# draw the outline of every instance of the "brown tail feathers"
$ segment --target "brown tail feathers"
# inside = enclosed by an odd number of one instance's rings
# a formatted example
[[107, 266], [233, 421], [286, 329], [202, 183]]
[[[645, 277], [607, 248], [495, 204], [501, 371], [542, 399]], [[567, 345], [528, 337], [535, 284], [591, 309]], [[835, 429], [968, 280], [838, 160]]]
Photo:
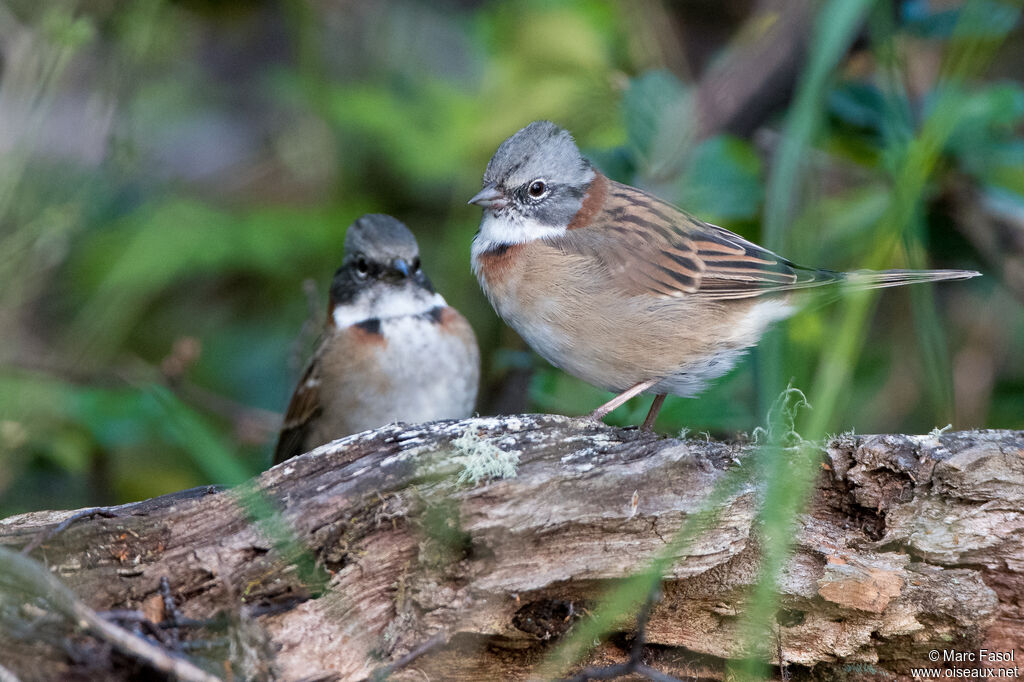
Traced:
[[980, 276], [980, 272], [960, 270], [888, 270], [882, 271], [861, 270], [843, 273], [842, 282], [844, 286], [856, 289], [870, 289], [891, 287], [926, 282], [953, 280], [963, 280]]

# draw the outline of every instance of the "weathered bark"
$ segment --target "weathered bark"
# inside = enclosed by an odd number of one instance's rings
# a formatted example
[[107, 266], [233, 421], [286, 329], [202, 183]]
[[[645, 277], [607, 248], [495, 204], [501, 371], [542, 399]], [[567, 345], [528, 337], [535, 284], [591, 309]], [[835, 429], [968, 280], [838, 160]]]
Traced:
[[[449, 643], [411, 664], [434, 679], [519, 679], [533, 672], [559, 636], [578, 621], [616, 579], [636, 573], [668, 543], [719, 480], [758, 451], [754, 444], [671, 439], [554, 416], [520, 416], [384, 428], [336, 442], [264, 472], [254, 483], [330, 576], [319, 586], [268, 521], [252, 522], [263, 506], [252, 494], [199, 490], [120, 507], [116, 518], [84, 517], [32, 552], [96, 611], [135, 609], [154, 624], [164, 619], [161, 577], [185, 618], [226, 620], [181, 632], [183, 640], [227, 636], [231, 646], [191, 654], [216, 674], [291, 679], [331, 673], [339, 679], [358, 679], [442, 632]], [[909, 676], [910, 666], [929, 665], [929, 650], [1010, 650], [1024, 638], [1024, 432], [975, 431], [922, 436], [839, 436], [826, 445], [815, 496], [795, 530], [795, 551], [779, 581], [778, 645], [789, 668], [815, 678]], [[738, 629], [747, 595], [758, 574], [757, 502], [762, 484], [756, 479], [737, 486], [711, 527], [675, 557], [649, 625], [647, 658], [656, 668], [680, 676], [720, 674], [722, 662], [748, 652]], [[25, 679], [59, 679], [107, 664], [124, 677], [133, 669], [77, 635], [58, 653], [50, 644], [69, 634], [67, 627], [45, 617], [45, 599], [26, 610], [0, 575], [0, 649], [5, 667]], [[37, 512], [0, 521], [0, 546], [23, 547], [72, 512]], [[519, 458], [516, 477], [459, 483], [459, 473], [505, 462], [510, 452]], [[591, 654], [590, 663], [624, 658], [614, 638]], [[423, 678], [409, 668], [396, 677]]]

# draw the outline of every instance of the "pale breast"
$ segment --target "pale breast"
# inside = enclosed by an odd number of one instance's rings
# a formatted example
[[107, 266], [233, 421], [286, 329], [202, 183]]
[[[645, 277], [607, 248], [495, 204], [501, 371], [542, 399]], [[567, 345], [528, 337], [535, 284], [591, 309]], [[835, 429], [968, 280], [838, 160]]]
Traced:
[[790, 311], [779, 301], [708, 301], [686, 296], [672, 298], [630, 294], [617, 289], [599, 260], [567, 252], [550, 243], [539, 241], [513, 246], [490, 258], [485, 254], [475, 257], [474, 267], [483, 288], [499, 315], [551, 364], [598, 387], [618, 392], [649, 379], [664, 378], [651, 392], [690, 396], [702, 389], [706, 382], [727, 372], [758, 339], [770, 322], [785, 316]]
[[479, 351], [467, 322], [453, 309], [445, 307], [425, 314], [386, 318], [380, 321], [379, 334], [362, 344], [357, 363], [351, 348], [338, 343], [331, 357], [325, 357], [324, 362], [337, 363], [339, 371], [330, 373], [335, 379], [321, 387], [323, 411], [320, 423], [335, 433], [316, 435], [327, 438], [321, 442], [397, 421], [412, 423], [469, 416], [474, 408], [479, 380]]

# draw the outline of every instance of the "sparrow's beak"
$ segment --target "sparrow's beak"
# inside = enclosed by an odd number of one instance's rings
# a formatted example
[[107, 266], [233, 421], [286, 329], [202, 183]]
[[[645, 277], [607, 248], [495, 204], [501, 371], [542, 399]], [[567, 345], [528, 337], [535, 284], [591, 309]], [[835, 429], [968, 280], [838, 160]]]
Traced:
[[392, 263], [392, 267], [404, 277], [402, 278], [408, 278], [410, 273], [410, 266], [404, 259], [400, 258], [395, 258]]
[[502, 192], [497, 187], [495, 183], [490, 183], [468, 201], [468, 204], [475, 204], [485, 208], [499, 209], [507, 205], [508, 200]]

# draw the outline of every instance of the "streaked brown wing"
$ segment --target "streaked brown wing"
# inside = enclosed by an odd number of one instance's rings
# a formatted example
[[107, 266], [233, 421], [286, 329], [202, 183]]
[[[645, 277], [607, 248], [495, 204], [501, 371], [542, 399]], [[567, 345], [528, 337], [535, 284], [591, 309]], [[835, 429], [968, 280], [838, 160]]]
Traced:
[[275, 465], [304, 452], [303, 446], [313, 421], [319, 416], [322, 410], [319, 393], [320, 381], [318, 370], [317, 353], [306, 368], [290, 400], [275, 450], [273, 461]]
[[663, 296], [680, 296], [686, 294], [713, 299], [738, 299], [826, 284], [840, 278], [839, 273], [803, 268], [723, 228], [706, 223], [643, 191], [599, 176], [599, 180], [608, 183], [603, 211], [595, 212], [595, 220], [569, 239], [591, 254], [603, 260], [609, 272], [629, 293], [648, 293]]

